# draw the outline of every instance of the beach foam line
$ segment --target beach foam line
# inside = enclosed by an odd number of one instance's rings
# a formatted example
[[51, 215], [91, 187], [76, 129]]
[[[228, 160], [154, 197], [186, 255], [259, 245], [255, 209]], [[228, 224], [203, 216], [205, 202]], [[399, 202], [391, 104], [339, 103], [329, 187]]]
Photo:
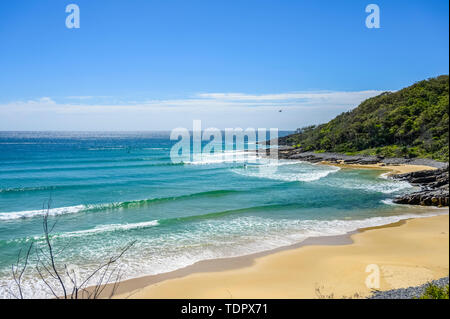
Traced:
[[[439, 209], [436, 209], [422, 213], [411, 213], [400, 215], [372, 217], [361, 219], [347, 220], [349, 219], [316, 220], [286, 219], [276, 220], [255, 216], [242, 216], [230, 221], [230, 223], [227, 227], [243, 229], [248, 228], [258, 228], [265, 234], [269, 234], [275, 230], [284, 232], [286, 237], [283, 241], [289, 245], [303, 240], [310, 237], [342, 235], [355, 230], [360, 229], [380, 226], [394, 223], [411, 218], [421, 218], [447, 214]], [[244, 209], [240, 209], [197, 215], [148, 221], [135, 223], [115, 224], [98, 225], [93, 228], [62, 233], [51, 234], [51, 238], [61, 238], [82, 237], [95, 235], [119, 231], [130, 231], [140, 229], [145, 229], [158, 226], [165, 226], [176, 223], [192, 222], [218, 218], [234, 214], [240, 214], [264, 208], [276, 209], [275, 205], [254, 207]], [[15, 238], [6, 242], [27, 242], [31, 240], [39, 241], [44, 239], [43, 235], [33, 237]], [[268, 249], [284, 246], [282, 245], [275, 245], [272, 247], [265, 247]], [[260, 238], [264, 240], [270, 245], [270, 240], [266, 238]], [[261, 247], [265, 246], [261, 243]], [[221, 231], [217, 229], [214, 231]]]

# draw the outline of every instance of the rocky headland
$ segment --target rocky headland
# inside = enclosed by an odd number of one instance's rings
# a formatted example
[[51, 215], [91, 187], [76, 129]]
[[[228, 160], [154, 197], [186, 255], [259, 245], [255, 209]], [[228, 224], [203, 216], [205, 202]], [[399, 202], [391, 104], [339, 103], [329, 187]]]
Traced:
[[419, 191], [414, 192], [402, 195], [394, 199], [395, 203], [402, 204], [432, 206], [449, 206], [449, 170], [448, 163], [436, 161], [431, 159], [411, 158], [386, 158], [378, 156], [347, 155], [338, 153], [324, 152], [320, 153], [312, 152], [304, 152], [300, 149], [294, 147], [284, 146], [280, 146], [278, 150], [278, 158], [280, 159], [304, 161], [314, 163], [326, 163], [342, 165], [377, 165], [381, 167], [386, 166], [392, 167], [398, 165], [423, 165], [436, 168], [432, 170], [425, 170], [402, 174], [394, 174], [389, 176], [389, 178], [400, 180], [404, 180], [416, 186], [421, 187]]

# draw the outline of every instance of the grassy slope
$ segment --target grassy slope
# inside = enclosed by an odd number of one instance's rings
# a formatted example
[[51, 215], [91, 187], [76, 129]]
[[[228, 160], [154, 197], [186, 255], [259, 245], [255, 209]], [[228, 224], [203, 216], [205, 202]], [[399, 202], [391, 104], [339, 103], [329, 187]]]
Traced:
[[439, 77], [422, 81], [394, 93], [387, 92], [375, 97], [366, 100], [353, 110], [342, 114], [325, 124], [303, 128], [302, 133], [291, 135], [280, 139], [280, 144], [294, 145], [306, 151], [326, 151], [355, 154], [380, 155], [390, 157], [400, 157], [404, 156], [430, 158], [443, 161], [448, 161], [449, 151], [449, 133], [448, 129], [449, 119], [449, 78], [447, 74]]

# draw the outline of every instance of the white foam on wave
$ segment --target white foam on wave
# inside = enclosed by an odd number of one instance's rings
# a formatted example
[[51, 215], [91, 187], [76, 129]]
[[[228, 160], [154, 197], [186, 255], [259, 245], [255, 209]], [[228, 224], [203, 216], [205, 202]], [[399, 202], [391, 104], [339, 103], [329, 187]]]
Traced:
[[38, 217], [46, 215], [48, 211], [48, 216], [54, 216], [77, 213], [87, 208], [87, 206], [83, 205], [78, 205], [74, 206], [56, 208], [53, 208], [47, 211], [47, 209], [35, 210], [15, 212], [6, 212], [0, 213], [0, 220], [9, 220], [22, 219]]
[[386, 205], [399, 207], [406, 208], [413, 208], [416, 210], [429, 211], [427, 212], [434, 211], [443, 211], [446, 209], [441, 207], [435, 206], [422, 206], [418, 205], [402, 204], [398, 204], [393, 202], [393, 199], [389, 198], [388, 199], [384, 199], [380, 201], [382, 203]]
[[[135, 223], [117, 224], [113, 224], [99, 225], [93, 228], [75, 231], [66, 232], [52, 235], [52, 238], [56, 239], [59, 238], [66, 238], [83, 237], [93, 235], [118, 231], [123, 231], [141, 229], [160, 225], [158, 220], [153, 220], [151, 221]], [[41, 240], [45, 238], [42, 236], [31, 237], [25, 238], [25, 243], [32, 239], [35, 240]], [[12, 239], [7, 242], [12, 242], [21, 241], [24, 239]]]
[[386, 205], [390, 205], [395, 206], [400, 205], [395, 203], [394, 204], [393, 199], [384, 199], [380, 201], [382, 203]]
[[386, 172], [381, 174], [380, 173], [379, 178], [386, 180], [390, 178], [389, 177], [391, 173], [392, 172]]
[[197, 155], [199, 159], [191, 161], [186, 161], [185, 164], [196, 165], [204, 165], [225, 163], [240, 162], [257, 162], [261, 159], [257, 155], [257, 153], [252, 151], [236, 150], [231, 151], [227, 151], [211, 153], [205, 153]]
[[12, 220], [33, 218], [37, 217], [41, 217], [47, 214], [47, 212], [49, 216], [58, 216], [62, 215], [79, 213], [85, 211], [92, 209], [112, 208], [119, 207], [123, 202], [118, 202], [114, 203], [102, 204], [80, 205], [70, 206], [66, 207], [52, 208], [48, 210], [46, 209], [35, 210], [14, 212], [6, 212], [0, 213], [0, 220]]
[[88, 151], [96, 151], [113, 150], [122, 150], [126, 148], [127, 147], [100, 147], [96, 148], [89, 148]]
[[[330, 174], [338, 172], [341, 169], [338, 167], [321, 165], [323, 166], [315, 166], [301, 162], [293, 162], [275, 161], [264, 165], [258, 165], [254, 167], [249, 167], [245, 169], [232, 169], [231, 171], [237, 174], [250, 177], [262, 178], [290, 182], [300, 181], [301, 182], [309, 182], [316, 181], [328, 176]], [[287, 168], [282, 167], [289, 165]], [[305, 164], [303, 165], [297, 165], [299, 164]]]
[[351, 189], [364, 190], [374, 192], [380, 192], [385, 194], [389, 194], [413, 188], [412, 185], [405, 181], [385, 181], [387, 182], [368, 181], [363, 183], [360, 181], [345, 181], [347, 182], [340, 183], [339, 186], [340, 187]]
[[151, 221], [135, 223], [121, 224], [117, 224], [99, 225], [94, 228], [83, 230], [68, 232], [57, 235], [55, 236], [58, 237], [63, 238], [78, 237], [93, 234], [105, 233], [107, 232], [122, 231], [138, 229], [146, 228], [156, 226], [160, 225], [159, 224], [158, 220], [153, 220]]
[[339, 178], [325, 180], [323, 183], [327, 186], [347, 189], [351, 189], [388, 194], [394, 193], [407, 190], [411, 190], [415, 187], [408, 182], [404, 181], [395, 180], [387, 178], [387, 175], [381, 174], [375, 179], [371, 178], [369, 179], [362, 177], [355, 177], [351, 175], [339, 176]]
[[[389, 176], [392, 172], [387, 172], [379, 175], [377, 180], [365, 180], [359, 179], [345, 180], [339, 183], [339, 187], [350, 189], [365, 190], [373, 192], [380, 192], [385, 194], [389, 194], [413, 188], [415, 187], [408, 182], [390, 179]], [[392, 202], [386, 200], [385, 204], [392, 205], [397, 205]]]
[[110, 209], [119, 208], [124, 202], [114, 202], [116, 203], [98, 204], [80, 205], [72, 206], [47, 209], [35, 210], [15, 212], [6, 212], [0, 213], [0, 221], [2, 220], [6, 221], [9, 220], [26, 219], [38, 217], [41, 217], [47, 214], [52, 217], [57, 216], [70, 214], [74, 214], [91, 210], [96, 209]]

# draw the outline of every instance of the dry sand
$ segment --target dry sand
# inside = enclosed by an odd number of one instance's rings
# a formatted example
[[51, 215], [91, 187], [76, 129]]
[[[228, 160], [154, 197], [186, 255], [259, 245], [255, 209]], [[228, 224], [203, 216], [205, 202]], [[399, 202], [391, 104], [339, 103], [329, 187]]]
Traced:
[[373, 164], [339, 164], [327, 162], [322, 162], [322, 164], [330, 165], [339, 167], [344, 168], [352, 168], [375, 169], [379, 169], [386, 170], [390, 171], [390, 174], [400, 174], [418, 171], [427, 170], [436, 170], [437, 168], [429, 166], [423, 165], [412, 165], [408, 164], [390, 165], [385, 164], [381, 163]]
[[256, 258], [249, 264], [236, 269], [186, 274], [185, 277], [170, 279], [138, 288], [140, 279], [124, 282], [127, 292], [116, 297], [122, 298], [278, 298], [361, 297], [369, 295], [371, 291], [366, 285], [366, 279], [372, 273], [366, 272], [368, 265], [374, 275], [373, 269], [379, 269], [380, 278], [380, 291], [422, 284], [428, 281], [449, 275], [449, 215], [445, 215], [414, 219], [386, 226], [372, 228], [350, 235], [354, 243], [339, 245], [314, 245], [281, 251]]

